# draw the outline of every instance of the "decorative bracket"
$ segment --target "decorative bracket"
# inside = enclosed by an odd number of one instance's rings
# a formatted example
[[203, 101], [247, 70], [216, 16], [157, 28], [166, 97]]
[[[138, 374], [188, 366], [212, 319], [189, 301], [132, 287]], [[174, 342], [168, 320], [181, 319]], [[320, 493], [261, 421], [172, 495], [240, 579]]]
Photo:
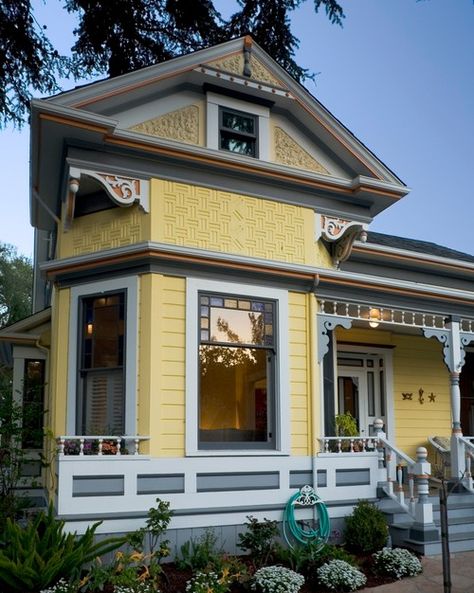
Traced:
[[320, 364], [327, 353], [329, 349], [329, 342], [330, 338], [327, 332], [333, 330], [339, 326], [349, 330], [352, 326], [352, 319], [345, 317], [332, 315], [318, 314], [318, 361]]
[[[436, 338], [443, 346], [443, 354], [445, 363], [451, 373], [459, 373], [464, 365], [465, 359], [465, 346], [470, 342], [474, 340], [474, 334], [459, 334], [459, 322], [451, 322], [451, 328], [445, 330], [432, 328], [427, 328], [423, 329], [424, 338]], [[458, 347], [454, 346], [457, 342]], [[456, 333], [458, 338], [456, 340]]]
[[335, 217], [331, 217], [324, 215], [316, 215], [316, 240], [322, 239], [330, 244], [333, 260], [337, 268], [344, 261], [348, 259], [351, 253], [354, 241], [358, 239], [365, 242], [367, 237], [368, 224]]
[[137, 201], [145, 212], [149, 212], [149, 184], [147, 180], [110, 174], [96, 171], [80, 169], [72, 166], [69, 171], [69, 181], [65, 220], [64, 225], [66, 230], [71, 226], [74, 210], [75, 196], [79, 190], [82, 177], [88, 177], [97, 180], [113, 202], [122, 207], [130, 207]]

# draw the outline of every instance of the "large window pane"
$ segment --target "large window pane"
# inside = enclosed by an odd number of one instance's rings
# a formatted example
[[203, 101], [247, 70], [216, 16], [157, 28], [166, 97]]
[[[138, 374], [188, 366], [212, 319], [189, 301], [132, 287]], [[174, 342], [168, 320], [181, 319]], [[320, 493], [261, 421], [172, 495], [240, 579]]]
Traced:
[[35, 360], [25, 359], [23, 393], [23, 433], [22, 444], [23, 448], [42, 448], [43, 444], [44, 408], [45, 363], [45, 360]]
[[217, 442], [266, 442], [268, 438], [268, 409], [267, 396], [269, 384], [267, 354], [265, 350], [205, 345], [200, 347], [200, 439], [202, 443]]

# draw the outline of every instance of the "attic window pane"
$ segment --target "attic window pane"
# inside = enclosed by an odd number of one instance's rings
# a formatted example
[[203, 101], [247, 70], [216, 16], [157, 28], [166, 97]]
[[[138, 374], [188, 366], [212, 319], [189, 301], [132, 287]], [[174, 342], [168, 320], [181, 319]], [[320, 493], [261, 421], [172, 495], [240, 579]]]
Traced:
[[219, 145], [221, 149], [253, 157], [257, 157], [257, 129], [258, 125], [257, 116], [234, 110], [221, 108], [220, 111], [220, 140]]

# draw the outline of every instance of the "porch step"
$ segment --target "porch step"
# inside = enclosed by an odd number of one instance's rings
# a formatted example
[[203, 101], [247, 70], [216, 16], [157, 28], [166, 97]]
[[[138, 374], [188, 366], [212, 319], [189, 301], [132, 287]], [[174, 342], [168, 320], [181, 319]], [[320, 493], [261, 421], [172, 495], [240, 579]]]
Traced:
[[[384, 499], [379, 502], [379, 507], [386, 515], [390, 530], [393, 545], [409, 547], [415, 551], [428, 556], [441, 553], [440, 524], [440, 510], [439, 499], [433, 496], [429, 499], [433, 506], [433, 515], [434, 525], [438, 532], [438, 536], [433, 538], [433, 534], [425, 541], [412, 536], [413, 519], [407, 513], [403, 513], [395, 502], [389, 499]], [[448, 527], [450, 552], [457, 552], [474, 550], [474, 496], [469, 493], [452, 493], [448, 498]]]

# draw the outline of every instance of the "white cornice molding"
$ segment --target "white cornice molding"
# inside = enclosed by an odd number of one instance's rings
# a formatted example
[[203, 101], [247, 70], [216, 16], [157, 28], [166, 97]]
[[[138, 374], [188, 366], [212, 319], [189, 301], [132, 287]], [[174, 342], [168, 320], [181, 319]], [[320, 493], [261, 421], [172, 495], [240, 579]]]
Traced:
[[252, 265], [260, 265], [276, 271], [282, 271], [297, 272], [330, 280], [343, 280], [349, 283], [363, 283], [378, 287], [405, 289], [409, 292], [413, 291], [433, 297], [437, 295], [444, 297], [459, 298], [474, 303], [474, 292], [460, 289], [449, 288], [428, 284], [344, 271], [300, 264], [294, 264], [259, 258], [254, 258], [189, 247], [184, 247], [162, 243], [147, 241], [130, 246], [111, 249], [89, 254], [61, 259], [43, 263], [39, 268], [46, 273], [53, 273], [66, 267], [70, 267], [87, 263], [98, 263], [117, 256], [139, 254], [145, 251], [154, 251], [170, 255], [175, 254], [206, 259], [212, 259], [216, 261]]
[[49, 103], [48, 100], [32, 100], [31, 105], [32, 117], [38, 118], [44, 114], [63, 118], [74, 121], [78, 121], [86, 124], [98, 126], [105, 128], [110, 133], [115, 129], [119, 122], [116, 119], [69, 106], [65, 106], [58, 104]]

